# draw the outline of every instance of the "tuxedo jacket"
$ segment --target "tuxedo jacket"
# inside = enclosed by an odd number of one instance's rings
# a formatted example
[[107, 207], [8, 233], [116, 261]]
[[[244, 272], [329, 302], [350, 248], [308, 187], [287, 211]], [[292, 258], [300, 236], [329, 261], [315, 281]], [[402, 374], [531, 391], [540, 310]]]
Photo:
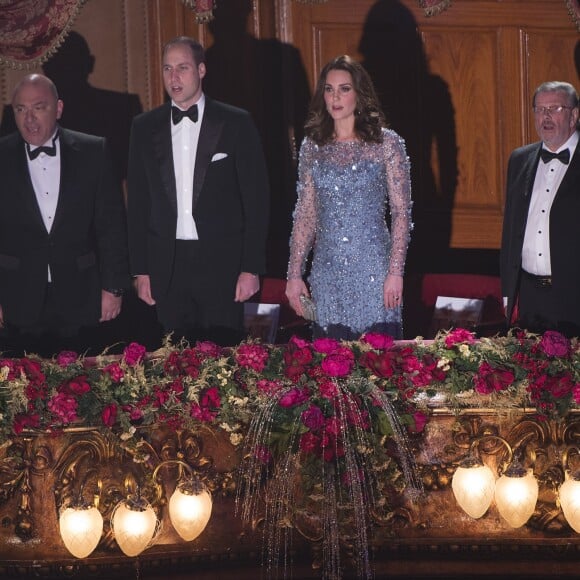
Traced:
[[[204, 276], [219, 276], [230, 284], [241, 272], [260, 273], [265, 272], [265, 244], [267, 232], [269, 195], [267, 173], [259, 136], [250, 115], [245, 111], [206, 97], [195, 162], [192, 198], [193, 215], [199, 236], [198, 248], [208, 266], [208, 272], [192, 272], [192, 276], [202, 280]], [[152, 295], [155, 300], [163, 299], [172, 277], [176, 237], [177, 211], [176, 185], [172, 149], [171, 124], [171, 104], [167, 103], [135, 118], [132, 129], [129, 159], [128, 188], [129, 251], [132, 275], [145, 274], [150, 275]], [[230, 293], [233, 302], [235, 283]]]
[[129, 287], [128, 257], [124, 209], [122, 195], [104, 139], [60, 128], [59, 133], [61, 170], [58, 202], [50, 234], [45, 227], [30, 177], [24, 141], [18, 132], [0, 139], [0, 300], [6, 321], [18, 327], [36, 325], [42, 312], [48, 281], [48, 270], [50, 265], [52, 292], [60, 312], [64, 313], [70, 326], [92, 325], [97, 323], [101, 315], [101, 289]]
[[[577, 146], [568, 168], [557, 192], [550, 211], [549, 226], [550, 255], [552, 271], [552, 293], [559, 310], [559, 320], [579, 326], [580, 324], [580, 229], [580, 146]], [[500, 268], [503, 296], [508, 297], [507, 320], [510, 321], [518, 292], [522, 250], [529, 206], [542, 144], [538, 142], [513, 150], [508, 164], [506, 197], [500, 259]]]

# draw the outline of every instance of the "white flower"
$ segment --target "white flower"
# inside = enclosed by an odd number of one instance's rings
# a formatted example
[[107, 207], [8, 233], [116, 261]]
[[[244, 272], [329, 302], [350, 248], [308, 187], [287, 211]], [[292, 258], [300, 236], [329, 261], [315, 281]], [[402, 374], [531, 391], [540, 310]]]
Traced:
[[230, 436], [230, 442], [235, 446], [239, 445], [242, 441], [243, 440], [243, 436], [241, 434], [237, 433], [231, 433]]
[[134, 433], [136, 432], [136, 428], [133, 426], [132, 425], [129, 429], [129, 431], [121, 434], [120, 436], [121, 440], [125, 441], [133, 437]]

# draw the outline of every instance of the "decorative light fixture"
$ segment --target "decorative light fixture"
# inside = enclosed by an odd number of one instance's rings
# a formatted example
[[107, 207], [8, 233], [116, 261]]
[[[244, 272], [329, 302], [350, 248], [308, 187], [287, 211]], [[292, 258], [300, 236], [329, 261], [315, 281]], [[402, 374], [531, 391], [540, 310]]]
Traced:
[[564, 451], [562, 460], [565, 476], [565, 480], [561, 486], [559, 492], [559, 501], [564, 515], [568, 523], [576, 532], [580, 533], [580, 471], [571, 472], [568, 466], [568, 459], [572, 451], [578, 456], [578, 450], [575, 446]]
[[186, 468], [189, 472], [190, 478], [178, 484], [169, 501], [169, 517], [174, 528], [184, 541], [191, 541], [196, 538], [202, 533], [210, 519], [212, 510], [212, 500], [211, 495], [207, 488], [198, 478], [194, 477], [192, 470], [188, 464], [179, 460], [167, 460], [159, 465], [153, 473], [153, 477], [156, 482], [159, 469], [167, 464], [174, 463]]
[[500, 514], [507, 522], [511, 527], [516, 528], [523, 526], [533, 514], [537, 500], [539, 488], [537, 480], [534, 476], [532, 470], [524, 467], [518, 461], [514, 461], [497, 481], [495, 488], [495, 499], [498, 510]]
[[[538, 494], [539, 486], [532, 470], [524, 467], [519, 460], [512, 460], [514, 454], [511, 447], [507, 441], [501, 437], [494, 435], [487, 435], [474, 441], [470, 449], [470, 453], [457, 469], [452, 480], [452, 487], [456, 500], [460, 506], [467, 514], [476, 519], [484, 515], [489, 507], [493, 497], [500, 514], [511, 527], [515, 528], [523, 526], [534, 512]], [[483, 464], [480, 458], [475, 455], [474, 451], [482, 441], [491, 439], [502, 443], [507, 450], [509, 455], [506, 468], [500, 478], [496, 481], [490, 468]]]
[[119, 502], [113, 512], [111, 520], [111, 526], [118, 545], [125, 555], [132, 557], [138, 555], [147, 548], [153, 538], [158, 527], [158, 520], [155, 512], [149, 502], [137, 494]]
[[85, 504], [81, 503], [64, 508], [59, 517], [59, 527], [61, 536], [66, 547], [72, 555], [78, 558], [85, 558], [91, 554], [99, 543], [103, 529], [103, 517], [95, 505]]
[[[172, 464], [178, 465], [180, 469], [175, 490], [168, 502], [169, 519], [180, 537], [186, 541], [192, 541], [202, 533], [210, 519], [212, 511], [212, 497], [206, 485], [196, 476], [188, 464], [180, 460], [167, 460], [161, 462], [154, 470], [152, 476], [155, 497], [152, 501], [154, 505], [164, 505], [164, 487], [158, 480], [159, 469]], [[132, 478], [126, 478], [125, 485], [128, 495], [115, 506], [111, 515], [111, 528], [117, 543], [124, 554], [130, 557], [137, 556], [151, 544], [160, 525], [157, 515], [151, 503], [141, 495], [140, 488]], [[95, 496], [93, 504], [82, 501], [82, 485], [78, 498], [73, 504], [62, 507], [59, 519], [61, 537], [67, 549], [77, 558], [84, 558], [91, 554], [98, 544], [103, 532], [103, 518], [98, 509], [101, 481], [98, 485], [99, 491]], [[183, 467], [189, 472], [189, 478], [183, 478]]]
[[456, 501], [465, 512], [472, 518], [477, 519], [483, 516], [489, 508], [494, 495], [495, 477], [491, 469], [478, 458], [471, 454], [464, 460], [456, 470], [452, 479], [452, 488]]

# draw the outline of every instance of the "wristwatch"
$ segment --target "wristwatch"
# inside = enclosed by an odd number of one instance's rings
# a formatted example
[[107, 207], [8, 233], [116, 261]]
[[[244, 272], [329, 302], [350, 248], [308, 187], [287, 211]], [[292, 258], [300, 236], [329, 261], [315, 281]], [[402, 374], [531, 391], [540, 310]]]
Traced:
[[117, 288], [109, 289], [111, 288], [107, 288], [104, 290], [112, 294], [116, 297], [121, 297], [124, 295], [125, 291], [125, 289], [123, 288]]

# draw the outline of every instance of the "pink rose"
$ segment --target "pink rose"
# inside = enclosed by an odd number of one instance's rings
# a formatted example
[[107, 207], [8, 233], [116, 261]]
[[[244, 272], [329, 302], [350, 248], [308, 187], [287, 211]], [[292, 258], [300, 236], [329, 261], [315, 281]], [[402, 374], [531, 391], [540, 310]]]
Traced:
[[475, 337], [474, 333], [462, 328], [458, 328], [451, 331], [445, 338], [444, 342], [446, 347], [450, 348], [454, 345], [460, 343], [464, 343], [471, 344], [475, 343]]
[[281, 407], [288, 408], [300, 405], [301, 404], [308, 400], [309, 396], [307, 389], [292, 388], [282, 395], [279, 400], [278, 403]]
[[414, 426], [410, 428], [410, 432], [411, 431], [415, 433], [419, 433], [423, 431], [425, 426], [428, 421], [428, 415], [421, 411], [418, 411], [413, 414]]
[[261, 372], [265, 367], [269, 357], [269, 354], [267, 349], [260, 345], [247, 344], [243, 344], [236, 350], [236, 360], [240, 366], [253, 369], [257, 372]]
[[115, 362], [105, 366], [103, 369], [103, 372], [109, 375], [114, 382], [120, 382], [124, 376], [125, 373], [118, 363]]
[[300, 349], [308, 347], [310, 343], [308, 341], [301, 338], [295, 335], [293, 335], [288, 342], [289, 347], [295, 347]]
[[546, 331], [541, 338], [539, 345], [541, 350], [548, 356], [561, 357], [565, 357], [570, 354], [571, 346], [570, 340], [557, 331]]
[[276, 395], [283, 387], [281, 383], [277, 381], [273, 381], [265, 379], [261, 379], [257, 381], [256, 386], [257, 390], [262, 394], [269, 396]]
[[66, 367], [75, 362], [78, 358], [78, 354], [73, 351], [61, 351], [57, 356], [57, 364], [62, 367]]
[[60, 422], [65, 423], [65, 424], [74, 422], [77, 418], [77, 401], [75, 397], [70, 394], [64, 392], [60, 392], [48, 400], [47, 406], [53, 414], [59, 418]]
[[124, 350], [123, 355], [123, 359], [128, 366], [134, 366], [141, 362], [144, 358], [146, 353], [146, 348], [143, 346], [135, 342], [131, 342]]
[[195, 350], [201, 355], [203, 355], [203, 358], [217, 358], [221, 356], [222, 351], [222, 347], [213, 342], [209, 341], [201, 341], [196, 343]]
[[340, 345], [340, 344], [337, 340], [329, 338], [320, 338], [315, 340], [312, 344], [313, 349], [317, 352], [322, 353], [329, 354], [334, 352]]
[[390, 336], [385, 334], [375, 333], [367, 333], [362, 336], [360, 340], [365, 343], [369, 344], [373, 348], [379, 350], [385, 350], [391, 347], [394, 343], [394, 339]]

